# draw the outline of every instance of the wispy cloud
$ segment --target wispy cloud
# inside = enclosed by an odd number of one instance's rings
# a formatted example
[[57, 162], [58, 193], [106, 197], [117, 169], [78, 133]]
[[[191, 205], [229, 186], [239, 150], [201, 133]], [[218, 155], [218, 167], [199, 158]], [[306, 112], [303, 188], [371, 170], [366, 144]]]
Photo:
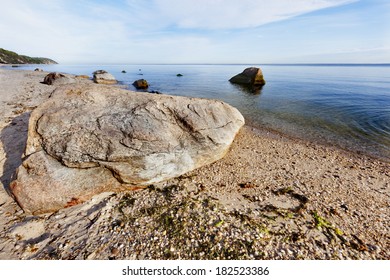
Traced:
[[252, 27], [256, 27], [265, 24], [290, 18], [298, 15], [317, 10], [341, 5], [349, 3], [356, 2], [356, 0], [276, 0], [277, 1], [259, 0], [255, 1], [251, 0], [199, 0], [195, 1], [191, 0], [183, 0], [179, 1], [173, 0], [154, 0], [155, 4], [156, 12], [162, 15], [168, 23], [181, 28], [222, 29], [235, 29]]
[[390, 59], [390, 48], [384, 47], [378, 47], [374, 48], [366, 48], [368, 49], [361, 48], [357, 48], [338, 50], [331, 52], [324, 52], [313, 54], [304, 55], [286, 58], [283, 62], [298, 63], [311, 63], [314, 61], [317, 63], [389, 63]]

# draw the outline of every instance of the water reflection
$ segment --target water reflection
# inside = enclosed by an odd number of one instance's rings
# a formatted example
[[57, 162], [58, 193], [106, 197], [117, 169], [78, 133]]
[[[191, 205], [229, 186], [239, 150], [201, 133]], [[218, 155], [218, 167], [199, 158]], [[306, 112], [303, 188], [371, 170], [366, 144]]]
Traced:
[[236, 89], [246, 94], [253, 95], [261, 95], [263, 87], [264, 86], [251, 86], [243, 85], [239, 84], [231, 83]]

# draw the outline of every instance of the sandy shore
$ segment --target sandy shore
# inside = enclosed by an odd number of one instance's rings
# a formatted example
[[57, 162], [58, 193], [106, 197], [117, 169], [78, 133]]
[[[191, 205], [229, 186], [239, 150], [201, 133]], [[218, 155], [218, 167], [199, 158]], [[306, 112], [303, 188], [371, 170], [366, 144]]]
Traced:
[[26, 216], [7, 192], [16, 168], [20, 165], [26, 137], [29, 112], [49, 97], [54, 88], [40, 83], [47, 73], [0, 69], [0, 259], [390, 259], [390, 163], [291, 138], [271, 132], [252, 128], [247, 126], [242, 129], [225, 158], [213, 164], [191, 172], [179, 178], [151, 186], [144, 190], [116, 194], [104, 193], [83, 204], [61, 210], [55, 213], [37, 216]]

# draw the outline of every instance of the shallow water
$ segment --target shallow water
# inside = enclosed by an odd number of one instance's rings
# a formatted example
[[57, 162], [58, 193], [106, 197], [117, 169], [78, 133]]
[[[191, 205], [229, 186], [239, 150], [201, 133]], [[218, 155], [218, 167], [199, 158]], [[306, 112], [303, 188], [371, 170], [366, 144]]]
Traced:
[[[104, 69], [111, 73], [122, 83], [128, 85], [130, 89], [135, 90], [131, 84], [138, 79], [146, 79], [150, 85], [149, 91], [153, 90], [175, 95], [220, 99], [238, 108], [250, 124], [275, 130], [296, 137], [328, 144], [378, 157], [390, 161], [390, 65], [42, 65], [38, 66], [30, 65], [15, 69], [32, 69], [39, 67], [47, 71], [56, 71], [77, 74], [85, 74], [92, 75], [93, 70]], [[259, 66], [263, 71], [267, 84], [256, 94], [228, 82], [229, 78], [250, 66]], [[183, 77], [176, 77], [179, 72]], [[123, 69], [127, 73], [120, 73]]]

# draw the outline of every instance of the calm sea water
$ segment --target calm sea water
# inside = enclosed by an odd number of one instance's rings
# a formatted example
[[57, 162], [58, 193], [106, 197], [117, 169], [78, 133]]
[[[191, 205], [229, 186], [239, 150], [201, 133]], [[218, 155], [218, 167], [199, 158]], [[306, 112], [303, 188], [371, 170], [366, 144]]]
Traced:
[[[91, 76], [93, 71], [103, 69], [111, 73], [122, 83], [135, 90], [131, 84], [138, 79], [146, 79], [150, 85], [149, 91], [155, 90], [167, 94], [218, 99], [237, 107], [251, 125], [272, 129], [293, 136], [371, 155], [390, 161], [390, 65], [55, 65], [33, 66], [29, 65], [18, 69], [33, 69], [38, 66], [46, 71], [56, 71], [75, 74], [87, 74]], [[251, 66], [261, 67], [267, 84], [256, 94], [228, 82], [229, 78]], [[176, 77], [179, 72], [183, 77]], [[121, 73], [123, 69], [127, 73]]]

